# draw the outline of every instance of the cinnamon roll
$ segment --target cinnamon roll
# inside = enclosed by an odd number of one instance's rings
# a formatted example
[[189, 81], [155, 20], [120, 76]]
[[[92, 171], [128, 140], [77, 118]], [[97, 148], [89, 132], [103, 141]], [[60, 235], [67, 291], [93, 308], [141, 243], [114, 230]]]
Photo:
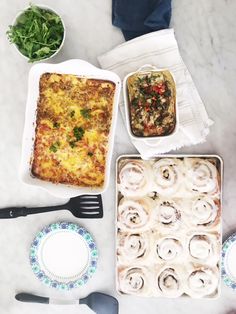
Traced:
[[148, 296], [150, 292], [149, 288], [150, 286], [149, 277], [147, 269], [143, 267], [135, 267], [131, 268], [127, 268], [122, 270], [118, 275], [119, 286], [119, 290], [121, 293], [135, 295], [139, 295]]
[[190, 239], [189, 244], [189, 252], [192, 257], [196, 259], [203, 260], [207, 260], [213, 253], [213, 245], [211, 240], [208, 235], [198, 234], [200, 235], [195, 235]]
[[213, 194], [217, 194], [219, 191], [218, 176], [218, 172], [216, 167], [213, 163], [206, 159], [202, 158], [185, 158], [184, 161], [186, 168], [186, 186], [189, 191], [196, 193]]
[[118, 208], [118, 226], [122, 229], [127, 229], [133, 232], [138, 231], [136, 230], [148, 228], [150, 221], [150, 212], [153, 206], [152, 204], [152, 200], [147, 198], [145, 198], [138, 200], [132, 200], [123, 198], [120, 202]]
[[171, 268], [166, 268], [158, 275], [157, 279], [158, 289], [162, 296], [175, 298], [173, 297], [179, 297], [183, 292], [180, 276], [176, 271], [174, 268], [170, 267]]
[[167, 196], [175, 194], [179, 188], [180, 184], [182, 180], [182, 161], [177, 159], [171, 158], [162, 158], [160, 159], [154, 163], [153, 167], [153, 171], [155, 184], [155, 191], [159, 194], [163, 196]]
[[129, 197], [141, 197], [147, 194], [149, 190], [150, 186], [150, 172], [144, 162], [145, 161], [139, 160], [130, 160], [125, 163], [122, 166], [119, 172], [118, 181], [118, 187], [120, 191], [124, 196]]
[[172, 261], [179, 257], [183, 251], [183, 248], [181, 243], [178, 239], [169, 237], [160, 240], [158, 242], [156, 250], [158, 255], [162, 260], [167, 261]]
[[128, 262], [132, 261], [139, 262], [139, 261], [144, 259], [148, 253], [149, 249], [149, 240], [145, 233], [129, 234], [125, 233], [119, 234], [118, 232], [118, 246], [117, 251], [118, 259], [124, 262]]
[[219, 200], [215, 200], [209, 196], [202, 196], [192, 201], [191, 208], [191, 221], [193, 225], [206, 227], [211, 226], [216, 224], [219, 222], [220, 210], [220, 202]]
[[165, 200], [160, 200], [157, 203], [156, 209], [157, 219], [161, 226], [161, 227], [168, 228], [176, 229], [179, 227], [181, 218], [181, 212], [179, 207], [176, 202], [173, 201], [168, 199], [163, 199]]
[[187, 280], [187, 287], [188, 285], [187, 293], [192, 297], [196, 298], [200, 298], [205, 296], [209, 296], [217, 292], [218, 285], [219, 279], [219, 271], [218, 269], [210, 268], [202, 266], [197, 269], [192, 271]]

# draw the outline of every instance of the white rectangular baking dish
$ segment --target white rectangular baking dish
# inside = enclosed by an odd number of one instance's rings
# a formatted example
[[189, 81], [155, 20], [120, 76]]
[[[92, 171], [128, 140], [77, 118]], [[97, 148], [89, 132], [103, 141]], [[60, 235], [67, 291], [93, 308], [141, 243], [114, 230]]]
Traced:
[[[175, 111], [176, 115], [176, 123], [175, 128], [172, 133], [168, 135], [158, 136], [139, 137], [134, 135], [131, 129], [131, 124], [129, 110], [129, 102], [127, 86], [127, 79], [132, 75], [138, 72], [142, 72], [143, 73], [148, 72], [152, 72], [168, 70], [169, 69], [161, 69], [156, 67], [152, 65], [147, 64], [142, 66], [137, 70], [133, 72], [128, 73], [125, 77], [123, 81], [123, 92], [124, 102], [125, 112], [126, 124], [129, 135], [132, 139], [142, 141], [150, 145], [154, 144], [155, 145], [158, 141], [158, 140], [162, 139], [166, 137], [169, 137], [173, 135], [177, 132], [179, 124], [178, 111], [177, 92], [176, 95]], [[175, 79], [173, 73], [171, 73], [174, 80], [175, 82]]]
[[[115, 254], [115, 273], [116, 291], [120, 296], [124, 295], [119, 291], [118, 276], [118, 265], [117, 252], [118, 244], [117, 240], [118, 240], [117, 236], [118, 224], [117, 226], [118, 218], [118, 207], [120, 199], [119, 200], [118, 179], [118, 170], [119, 162], [123, 159], [127, 159], [131, 158], [136, 159], [142, 159], [140, 154], [128, 154], [126, 155], [121, 155], [117, 158], [116, 163], [116, 174], [115, 178], [116, 182], [116, 186], [115, 209], [115, 246], [114, 250]], [[221, 190], [220, 196], [221, 210], [220, 233], [220, 247], [222, 247], [222, 238], [223, 234], [222, 225], [222, 217], [223, 185], [223, 159], [219, 155], [215, 155], [185, 154], [165, 154], [163, 155], [159, 155], [149, 159], [150, 160], [157, 160], [161, 158], [183, 158], [187, 157], [192, 158], [214, 158], [218, 159], [219, 163], [219, 168], [218, 170], [220, 174], [220, 192]], [[219, 260], [219, 277], [218, 292], [215, 297], [205, 297], [202, 299], [214, 300], [220, 297], [221, 293], [221, 271], [222, 257], [220, 253]], [[181, 298], [192, 298], [186, 295], [182, 295]]]
[[[77, 59], [73, 59], [57, 64], [40, 63], [33, 66], [32, 67], [29, 73], [28, 86], [28, 95], [25, 116], [25, 123], [23, 135], [21, 161], [19, 174], [22, 181], [27, 184], [37, 186], [46, 190], [53, 195], [62, 198], [69, 198], [84, 194], [99, 194], [104, 192], [108, 186], [110, 174], [110, 166], [112, 155], [116, 122], [117, 118], [118, 104], [121, 83], [119, 78], [115, 73], [97, 68], [85, 61]], [[113, 107], [111, 127], [109, 136], [107, 157], [106, 160], [105, 179], [104, 186], [100, 188], [78, 187], [62, 184], [57, 184], [41, 180], [32, 176], [31, 171], [31, 164], [34, 145], [36, 121], [37, 105], [39, 94], [39, 82], [41, 75], [46, 72], [64, 74], [73, 74], [82, 77], [105, 80], [109, 80], [115, 83], [116, 86]]]

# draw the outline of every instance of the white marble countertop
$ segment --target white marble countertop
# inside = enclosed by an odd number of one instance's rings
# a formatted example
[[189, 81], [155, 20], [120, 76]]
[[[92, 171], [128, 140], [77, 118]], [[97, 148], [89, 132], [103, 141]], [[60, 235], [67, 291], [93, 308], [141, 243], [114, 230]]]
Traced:
[[[236, 217], [235, 213], [236, 201], [235, 185], [236, 167], [234, 156], [236, 145], [235, 119], [236, 113], [235, 101], [236, 97], [235, 81], [236, 75], [236, 30], [235, 23], [236, 1], [222, 0], [173, 0], [173, 10], [172, 25], [175, 29], [177, 38], [182, 56], [191, 73], [209, 114], [215, 122], [206, 143], [179, 151], [186, 153], [215, 153], [223, 156], [225, 168], [224, 187], [223, 224], [224, 237], [236, 230]], [[62, 307], [17, 303], [14, 299], [15, 292], [26, 291], [50, 296], [83, 298], [89, 292], [99, 290], [115, 295], [114, 244], [114, 172], [115, 158], [121, 154], [136, 152], [128, 137], [124, 124], [119, 114], [109, 190], [103, 195], [105, 218], [97, 221], [79, 220], [80, 224], [89, 229], [96, 239], [100, 253], [98, 271], [85, 287], [62, 293], [48, 288], [38, 281], [32, 272], [28, 260], [29, 246], [35, 234], [45, 225], [58, 220], [78, 221], [66, 211], [21, 218], [12, 221], [6, 220], [0, 221], [0, 312], [6, 314], [37, 314], [42, 313], [47, 314], [66, 313], [71, 314], [88, 312], [84, 307], [72, 306]], [[0, 7], [0, 132], [0, 193], [1, 207], [15, 205], [42, 205], [57, 204], [61, 201], [36, 188], [25, 186], [18, 180], [18, 173], [27, 89], [27, 78], [30, 65], [10, 47], [6, 39], [5, 32], [16, 13], [28, 4], [28, 0], [0, 0]], [[97, 65], [96, 57], [124, 41], [120, 30], [111, 25], [111, 0], [56, 0], [44, 0], [43, 3], [53, 7], [63, 16], [67, 29], [67, 36], [63, 51], [51, 61], [58, 62], [72, 58], [80, 58]], [[236, 307], [235, 300], [236, 294], [222, 284], [222, 296], [215, 301], [207, 300], [193, 300], [185, 298], [175, 300], [159, 299], [147, 299], [132, 297], [119, 297], [121, 314], [167, 314], [183, 314], [191, 312], [192, 314], [227, 313]]]

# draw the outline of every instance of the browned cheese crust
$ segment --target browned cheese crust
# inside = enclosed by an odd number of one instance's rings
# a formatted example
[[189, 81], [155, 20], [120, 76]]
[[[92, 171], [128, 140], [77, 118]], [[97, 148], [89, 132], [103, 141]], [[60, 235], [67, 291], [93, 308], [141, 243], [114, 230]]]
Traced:
[[34, 148], [32, 166], [32, 174], [36, 177], [46, 181], [50, 181], [54, 183], [61, 183], [83, 187], [103, 187], [105, 176], [106, 159], [108, 148], [108, 142], [112, 119], [114, 92], [115, 94], [115, 84], [107, 80], [91, 79], [68, 74], [44, 73], [40, 79], [39, 88], [40, 90], [38, 102]]

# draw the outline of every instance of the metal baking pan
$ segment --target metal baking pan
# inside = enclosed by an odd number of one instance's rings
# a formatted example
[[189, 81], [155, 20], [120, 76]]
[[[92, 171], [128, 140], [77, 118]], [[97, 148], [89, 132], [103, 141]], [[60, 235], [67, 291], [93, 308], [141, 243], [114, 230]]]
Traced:
[[[180, 155], [173, 154], [169, 155], [160, 155], [156, 157], [144, 161], [156, 161], [160, 159], [167, 158], [173, 158], [177, 159], [186, 158], [198, 158], [215, 159], [216, 163], [216, 167], [218, 171], [219, 177], [219, 187], [220, 195], [219, 193], [220, 207], [220, 215], [219, 222], [217, 226], [219, 241], [218, 247], [217, 262], [216, 266], [218, 269], [217, 275], [218, 279], [218, 285], [216, 290], [214, 294], [204, 296], [201, 298], [208, 299], [215, 299], [219, 297], [221, 292], [221, 254], [220, 254], [222, 243], [222, 204], [223, 182], [223, 161], [221, 157], [217, 155], [196, 155], [186, 154]], [[118, 206], [122, 195], [118, 188], [118, 182], [119, 166], [120, 162], [130, 159], [138, 160], [142, 160], [141, 156], [137, 154], [130, 155], [123, 155], [119, 156], [116, 162], [116, 198], [115, 202], [116, 212], [116, 221], [115, 228], [116, 240], [115, 245], [116, 245], [115, 249], [116, 261], [116, 290], [120, 295], [124, 295], [124, 293], [120, 291], [119, 285], [118, 272], [118, 267], [121, 266], [118, 261], [117, 251], [118, 247], [118, 239], [117, 235], [118, 229]], [[157, 293], [153, 293], [153, 294], [145, 296], [156, 297], [163, 297]], [[188, 294], [184, 292], [180, 297], [191, 298]], [[131, 265], [122, 265], [127, 267]], [[132, 267], [136, 267], [135, 263]], [[202, 231], [198, 230], [199, 234]]]

